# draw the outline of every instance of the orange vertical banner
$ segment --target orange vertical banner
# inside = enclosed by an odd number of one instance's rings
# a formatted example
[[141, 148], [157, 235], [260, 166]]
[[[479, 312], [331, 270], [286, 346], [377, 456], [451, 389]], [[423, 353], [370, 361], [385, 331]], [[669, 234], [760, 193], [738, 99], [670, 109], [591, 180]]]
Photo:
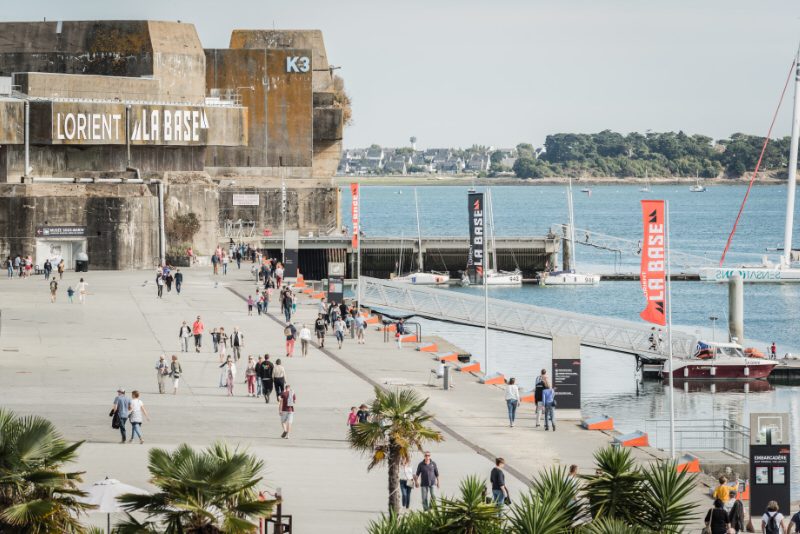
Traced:
[[353, 227], [352, 241], [351, 244], [354, 250], [359, 247], [359, 225], [360, 217], [359, 194], [359, 183], [351, 183], [350, 186], [352, 200], [351, 203], [351, 215]]
[[666, 238], [665, 205], [663, 200], [642, 200], [643, 234], [641, 253], [640, 281], [646, 302], [646, 308], [639, 314], [643, 320], [659, 325], [666, 325]]

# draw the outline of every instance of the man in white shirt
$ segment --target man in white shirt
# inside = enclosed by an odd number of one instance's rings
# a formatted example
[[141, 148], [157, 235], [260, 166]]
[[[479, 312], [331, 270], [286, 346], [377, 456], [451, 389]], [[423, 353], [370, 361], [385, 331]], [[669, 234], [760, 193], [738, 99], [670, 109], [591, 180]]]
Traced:
[[303, 324], [301, 329], [299, 333], [301, 344], [301, 352], [302, 356], [307, 357], [308, 347], [312, 338], [312, 334], [311, 331], [306, 324]]
[[240, 332], [238, 327], [235, 327], [230, 339], [236, 362], [241, 358], [241, 349], [243, 346], [243, 334]]

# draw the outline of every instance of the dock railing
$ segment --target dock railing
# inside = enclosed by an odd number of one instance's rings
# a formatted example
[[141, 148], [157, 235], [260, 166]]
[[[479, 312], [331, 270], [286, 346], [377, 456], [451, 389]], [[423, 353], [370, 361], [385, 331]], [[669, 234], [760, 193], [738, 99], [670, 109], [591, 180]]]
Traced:
[[[705, 452], [723, 452], [742, 460], [749, 459], [749, 428], [727, 419], [692, 419], [690, 420], [676, 420], [675, 425], [676, 449], [682, 453]], [[644, 422], [644, 428], [650, 438], [651, 446], [668, 451], [670, 434], [668, 420], [649, 420]]]
[[[666, 359], [666, 342], [657, 352], [650, 349], [651, 324], [577, 313], [496, 299], [489, 299], [489, 327], [492, 329], [547, 339], [560, 335], [571, 335], [579, 337], [582, 345], [636, 355], [645, 355], [652, 359]], [[430, 319], [480, 327], [484, 325], [485, 312], [484, 297], [438, 288], [423, 287], [399, 282], [362, 276], [362, 304], [377, 309], [392, 310]], [[673, 352], [676, 357], [689, 357], [693, 353], [697, 339], [695, 335], [677, 330], [673, 332]]]

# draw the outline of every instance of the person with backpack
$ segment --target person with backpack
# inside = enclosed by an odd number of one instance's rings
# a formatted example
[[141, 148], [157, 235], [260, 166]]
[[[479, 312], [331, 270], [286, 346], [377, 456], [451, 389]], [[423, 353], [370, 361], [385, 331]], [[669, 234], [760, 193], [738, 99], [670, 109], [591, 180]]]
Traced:
[[713, 534], [727, 534], [729, 527], [730, 527], [728, 515], [724, 508], [723, 502], [720, 499], [716, 498], [713, 504], [713, 508], [709, 509], [705, 517], [705, 523], [706, 527], [703, 532]]
[[289, 322], [284, 329], [284, 334], [286, 341], [286, 357], [293, 357], [293, 353], [294, 349], [295, 341], [297, 337], [297, 330], [293, 324]]
[[162, 354], [159, 359], [156, 363], [155, 367], [157, 374], [157, 382], [160, 395], [165, 393], [165, 382], [166, 378], [169, 374], [170, 370], [169, 365], [166, 363], [164, 354]]
[[761, 528], [762, 534], [786, 534], [786, 526], [784, 523], [784, 516], [780, 513], [778, 503], [773, 500], [768, 503], [766, 512], [763, 514]]
[[262, 385], [261, 387], [262, 393], [265, 399], [265, 403], [269, 403], [269, 398], [273, 389], [273, 372], [274, 366], [269, 360], [269, 355], [265, 353], [263, 362], [260, 365], [260, 377]]
[[536, 379], [534, 389], [535, 411], [535, 426], [540, 427], [540, 418], [544, 413], [543, 391], [549, 387], [549, 380], [546, 369], [542, 369], [540, 374]]
[[790, 520], [789, 525], [788, 534], [800, 534], [800, 511], [799, 511], [793, 515]]

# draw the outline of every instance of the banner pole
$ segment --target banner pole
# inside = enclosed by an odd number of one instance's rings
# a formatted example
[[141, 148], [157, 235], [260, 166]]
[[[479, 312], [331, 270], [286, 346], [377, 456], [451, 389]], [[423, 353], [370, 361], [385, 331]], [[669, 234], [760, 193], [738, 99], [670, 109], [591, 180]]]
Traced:
[[358, 192], [358, 228], [356, 229], [357, 245], [357, 312], [360, 316], [361, 310], [362, 289], [361, 274], [361, 227], [363, 218], [362, 203], [362, 193], [360, 189], [360, 183], [357, 190]]
[[670, 251], [670, 229], [669, 200], [665, 201], [665, 209], [666, 259], [666, 275], [667, 305], [667, 335], [669, 366], [669, 399], [670, 421], [670, 456], [674, 460], [676, 456], [675, 445], [675, 418], [674, 395], [674, 378], [672, 328], [672, 309]]

